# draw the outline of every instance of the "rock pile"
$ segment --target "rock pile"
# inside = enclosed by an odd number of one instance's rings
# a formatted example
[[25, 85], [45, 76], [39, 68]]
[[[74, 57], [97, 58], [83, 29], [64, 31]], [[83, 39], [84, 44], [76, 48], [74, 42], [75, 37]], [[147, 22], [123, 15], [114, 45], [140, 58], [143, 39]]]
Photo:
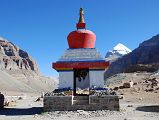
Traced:
[[148, 78], [143, 82], [146, 83], [147, 87], [145, 90], [147, 92], [156, 91], [154, 90], [159, 90], [159, 80], [155, 79], [157, 78], [154, 78], [150, 79], [152, 78]]
[[51, 92], [44, 93], [46, 94], [43, 96], [66, 96], [68, 95], [63, 92], [60, 92], [56, 93], [53, 91]]
[[[90, 89], [87, 93], [87, 95], [98, 96], [113, 95], [117, 95], [117, 94], [114, 90], [106, 89], [102, 88], [104, 89], [97, 90], [93, 89], [95, 90]], [[55, 89], [54, 91], [45, 93], [45, 96], [69, 96], [73, 94], [73, 91], [71, 90], [67, 90]], [[82, 91], [77, 93], [81, 93], [81, 95], [86, 93], [85, 91], [83, 94], [83, 90], [80, 90]]]

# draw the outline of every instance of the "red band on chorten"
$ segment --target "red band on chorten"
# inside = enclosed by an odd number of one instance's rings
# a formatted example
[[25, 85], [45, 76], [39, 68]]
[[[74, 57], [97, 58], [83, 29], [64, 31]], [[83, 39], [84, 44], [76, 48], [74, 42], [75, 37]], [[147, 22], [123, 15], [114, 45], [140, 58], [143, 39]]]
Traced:
[[59, 70], [65, 70], [80, 69], [86, 68], [93, 69], [105, 69], [109, 66], [109, 62], [104, 62], [106, 61], [102, 62], [61, 62], [53, 63], [52, 66], [54, 69]]
[[85, 29], [86, 27], [86, 23], [77, 23], [76, 26], [77, 29]]

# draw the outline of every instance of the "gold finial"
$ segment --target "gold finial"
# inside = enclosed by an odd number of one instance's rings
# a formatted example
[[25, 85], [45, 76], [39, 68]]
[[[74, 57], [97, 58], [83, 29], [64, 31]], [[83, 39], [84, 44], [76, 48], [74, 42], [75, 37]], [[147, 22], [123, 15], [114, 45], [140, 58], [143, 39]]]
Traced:
[[80, 14], [79, 12], [80, 16], [79, 19], [79, 23], [85, 23], [84, 20], [84, 12], [83, 8], [80, 8]]

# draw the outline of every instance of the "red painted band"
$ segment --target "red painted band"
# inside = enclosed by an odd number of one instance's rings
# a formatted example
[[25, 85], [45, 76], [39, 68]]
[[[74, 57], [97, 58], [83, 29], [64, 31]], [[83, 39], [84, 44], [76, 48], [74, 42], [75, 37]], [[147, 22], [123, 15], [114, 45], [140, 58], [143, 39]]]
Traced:
[[85, 68], [91, 68], [89, 69], [93, 68], [95, 69], [96, 68], [100, 68], [98, 69], [103, 68], [107, 68], [109, 66], [109, 62], [55, 62], [57, 63], [53, 63], [52, 66], [54, 69], [59, 69], [64, 68], [65, 69], [72, 68], [76, 69]]

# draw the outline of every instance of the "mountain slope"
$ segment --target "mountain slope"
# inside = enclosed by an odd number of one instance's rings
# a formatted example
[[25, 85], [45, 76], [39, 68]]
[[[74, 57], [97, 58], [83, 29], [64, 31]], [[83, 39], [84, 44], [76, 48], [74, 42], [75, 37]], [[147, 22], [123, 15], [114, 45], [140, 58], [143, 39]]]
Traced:
[[0, 38], [0, 84], [0, 90], [18, 91], [33, 92], [52, 91], [57, 85], [57, 81], [58, 80], [46, 77], [45, 77], [39, 72], [38, 67], [36, 63], [28, 53], [7, 40], [1, 37]]
[[27, 85], [17, 80], [13, 77], [4, 71], [0, 71], [0, 89], [4, 91], [25, 91], [27, 89], [29, 91], [35, 91]]
[[145, 71], [147, 71], [152, 72], [157, 70], [158, 68], [159, 70], [159, 35], [156, 35], [150, 39], [145, 41], [139, 45], [139, 47], [134, 50], [130, 53], [124, 56], [111, 64], [109, 68], [105, 73], [105, 77], [108, 77], [114, 74], [125, 72]]

